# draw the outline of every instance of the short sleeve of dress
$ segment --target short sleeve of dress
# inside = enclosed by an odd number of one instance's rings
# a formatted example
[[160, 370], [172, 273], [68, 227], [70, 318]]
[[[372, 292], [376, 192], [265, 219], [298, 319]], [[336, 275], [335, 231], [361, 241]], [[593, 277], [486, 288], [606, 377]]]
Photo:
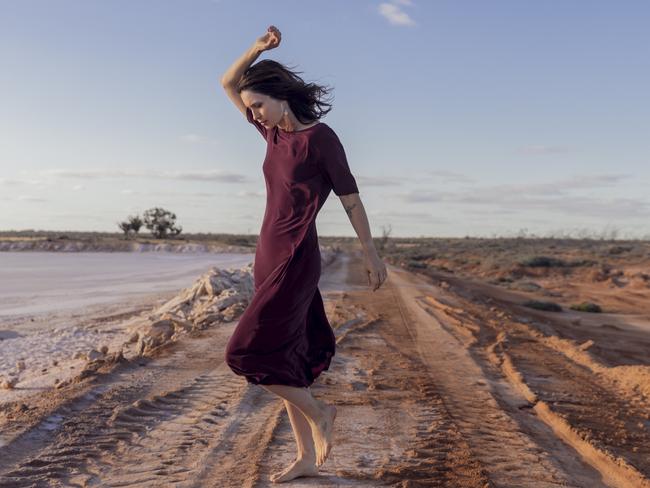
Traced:
[[318, 140], [318, 163], [324, 177], [330, 182], [333, 192], [338, 196], [350, 194], [359, 192], [356, 181], [350, 170], [344, 148], [335, 132], [331, 130], [327, 130], [323, 137]]
[[246, 115], [248, 122], [254, 125], [260, 133], [265, 140], [267, 139], [267, 130], [260, 122], [256, 121], [253, 117], [252, 111], [248, 106], [246, 109]]

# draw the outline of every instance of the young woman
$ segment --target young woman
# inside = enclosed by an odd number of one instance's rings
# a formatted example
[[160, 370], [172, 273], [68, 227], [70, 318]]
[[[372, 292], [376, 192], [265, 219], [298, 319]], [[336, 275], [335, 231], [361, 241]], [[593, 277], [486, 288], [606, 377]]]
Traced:
[[297, 74], [274, 60], [264, 60], [252, 65], [261, 52], [280, 46], [281, 34], [275, 26], [271, 27], [230, 67], [221, 80], [227, 95], [267, 142], [266, 156], [262, 166], [266, 184], [266, 209], [257, 245], [253, 269], [255, 292], [227, 345], [225, 357], [231, 369], [250, 383], [260, 385], [283, 399], [291, 422], [298, 448], [297, 458], [288, 468], [271, 476], [273, 482], [282, 482], [301, 476], [315, 475], [330, 452], [336, 408], [313, 397], [309, 387], [321, 372], [328, 369], [335, 350], [335, 337], [326, 316], [318, 286], [321, 269], [321, 260], [315, 221], [317, 214], [332, 190], [339, 197], [363, 246], [369, 286], [375, 291], [387, 277], [386, 268], [375, 249], [355, 179], [350, 171], [342, 144], [334, 131], [319, 119], [331, 109], [320, 97], [329, 90], [318, 85], [305, 83]]

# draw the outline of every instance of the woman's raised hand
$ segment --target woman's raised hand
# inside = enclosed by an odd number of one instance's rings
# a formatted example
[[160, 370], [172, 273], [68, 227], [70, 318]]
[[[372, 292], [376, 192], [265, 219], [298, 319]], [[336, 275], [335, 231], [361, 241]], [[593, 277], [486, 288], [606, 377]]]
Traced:
[[281, 33], [275, 26], [271, 25], [263, 35], [257, 39], [255, 44], [257, 48], [261, 51], [269, 50], [278, 47], [280, 43], [281, 39]]

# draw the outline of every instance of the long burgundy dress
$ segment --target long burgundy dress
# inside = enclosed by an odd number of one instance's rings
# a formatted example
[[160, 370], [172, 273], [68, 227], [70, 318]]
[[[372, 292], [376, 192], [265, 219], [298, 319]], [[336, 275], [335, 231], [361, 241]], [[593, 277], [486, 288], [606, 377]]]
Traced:
[[269, 130], [253, 118], [251, 110], [247, 108], [247, 118], [267, 141], [266, 156], [262, 166], [266, 184], [266, 208], [253, 262], [254, 292], [251, 301], [241, 317], [226, 347], [225, 360], [232, 370], [252, 384], [280, 384], [299, 387], [309, 387], [321, 372], [328, 369], [335, 350], [335, 336], [326, 316], [318, 284], [321, 271], [321, 259], [315, 220], [331, 189], [337, 195], [358, 193], [356, 181], [350, 171], [343, 147], [335, 132], [323, 122], [299, 131], [287, 132], [275, 127]]

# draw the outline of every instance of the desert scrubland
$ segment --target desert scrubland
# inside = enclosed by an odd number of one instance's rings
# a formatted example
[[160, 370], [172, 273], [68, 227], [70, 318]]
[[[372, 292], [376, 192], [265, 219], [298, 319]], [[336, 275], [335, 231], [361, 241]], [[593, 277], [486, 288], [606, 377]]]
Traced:
[[[605, 487], [650, 487], [650, 244], [640, 241], [553, 239], [377, 239], [377, 244], [389, 267], [389, 279], [377, 292], [368, 290], [362, 255], [353, 239], [321, 238], [323, 270], [320, 286], [338, 347], [331, 366], [311, 387], [316, 396], [338, 407], [333, 450], [317, 476], [294, 479], [291, 486]], [[0, 402], [0, 486], [175, 486], [254, 487], [271, 486], [268, 476], [293, 461], [296, 447], [286, 412], [280, 399], [234, 375], [223, 361], [224, 348], [251, 293], [251, 268], [205, 270], [190, 286], [143, 309], [132, 308], [121, 318], [114, 309], [105, 323], [129, 323], [128, 333], [92, 357], [79, 358], [82, 370], [32, 395], [19, 381], [4, 391], [16, 396]], [[93, 316], [93, 324], [101, 329], [101, 317]], [[250, 243], [236, 242], [250, 251]]]

